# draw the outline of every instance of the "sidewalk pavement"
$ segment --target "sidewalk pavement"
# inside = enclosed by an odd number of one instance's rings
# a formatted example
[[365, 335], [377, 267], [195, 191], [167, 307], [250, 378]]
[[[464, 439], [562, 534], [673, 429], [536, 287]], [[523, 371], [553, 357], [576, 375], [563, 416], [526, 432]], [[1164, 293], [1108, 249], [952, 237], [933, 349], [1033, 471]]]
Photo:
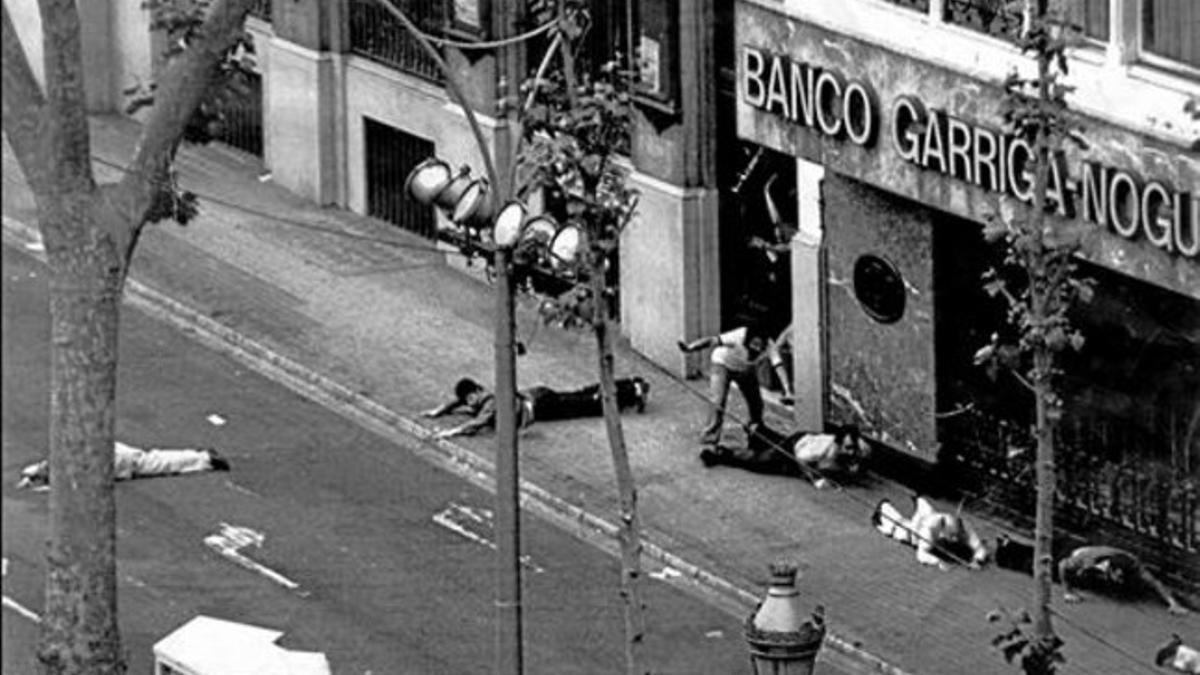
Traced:
[[[493, 293], [487, 285], [447, 265], [445, 252], [391, 225], [336, 209], [317, 207], [270, 183], [256, 159], [218, 146], [182, 149], [178, 165], [183, 186], [201, 195], [201, 217], [184, 228], [170, 222], [146, 228], [132, 270], [133, 285], [167, 298], [232, 340], [306, 373], [342, 399], [387, 412], [401, 427], [420, 437], [450, 422], [420, 419], [417, 412], [446, 400], [455, 379], [466, 375], [486, 383], [493, 380]], [[698, 461], [696, 438], [704, 416], [704, 381], [682, 382], [624, 348], [617, 357], [618, 376], [640, 374], [652, 384], [646, 412], [626, 414], [624, 423], [647, 541], [647, 568], [673, 567], [703, 585], [731, 611], [747, 613], [763, 591], [769, 562], [785, 558], [800, 565], [802, 598], [825, 607], [831, 634], [821, 659], [858, 672], [951, 675], [1018, 672], [989, 647], [999, 628], [984, 619], [992, 609], [1027, 607], [1033, 590], [1029, 577], [997, 569], [941, 571], [916, 564], [912, 551], [880, 536], [869, 523], [872, 508], [883, 497], [907, 501], [905, 488], [877, 476], [868, 487], [818, 491], [805, 481], [722, 468], [707, 469]], [[520, 443], [523, 499], [574, 517], [602, 534], [617, 520], [617, 501], [605, 429], [601, 419], [537, 424], [522, 433]], [[1153, 665], [1154, 649], [1175, 632], [1194, 644], [1200, 637], [1200, 617], [1173, 617], [1153, 602], [1121, 605], [1103, 599], [1067, 606], [1056, 599], [1057, 630], [1066, 642], [1064, 674], [1109, 675], [1158, 672]], [[593, 336], [538, 325], [533, 299], [518, 302], [518, 336], [529, 348], [518, 360], [518, 386], [580, 387], [597, 379]], [[91, 134], [99, 181], [115, 180], [131, 152], [140, 127], [129, 119], [94, 118]], [[6, 141], [4, 148], [4, 228], [6, 241], [20, 241], [37, 221], [32, 201]], [[490, 435], [431, 444], [486, 472], [490, 468], [495, 444]], [[231, 448], [233, 462], [253, 460], [253, 448]], [[998, 530], [990, 523], [976, 522], [987, 539]]]

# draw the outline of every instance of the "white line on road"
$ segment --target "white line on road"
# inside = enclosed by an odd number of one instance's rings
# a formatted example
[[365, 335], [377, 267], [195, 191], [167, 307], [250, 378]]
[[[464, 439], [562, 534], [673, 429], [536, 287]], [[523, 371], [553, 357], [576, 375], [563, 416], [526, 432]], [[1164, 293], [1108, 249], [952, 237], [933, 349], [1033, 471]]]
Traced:
[[[41, 623], [41, 617], [35, 612], [25, 607], [16, 601], [6, 595], [0, 595], [3, 607], [11, 609], [19, 614], [35, 623]], [[7, 577], [9, 565], [9, 559], [5, 557], [0, 558], [0, 577]]]
[[[432, 516], [433, 522], [466, 538], [494, 550], [498, 546], [486, 536], [471, 530], [472, 526], [494, 532], [492, 513], [489, 509], [479, 509], [451, 502], [448, 507]], [[545, 569], [534, 563], [527, 554], [520, 558], [523, 565], [536, 573], [543, 573]]]
[[41, 623], [41, 617], [36, 613], [17, 602], [6, 595], [1, 596], [3, 607], [11, 609], [19, 614], [35, 623]]
[[[260, 547], [265, 540], [265, 535], [250, 528], [232, 525], [222, 522], [220, 532], [209, 535], [204, 539], [204, 543], [219, 554], [241, 566], [264, 576], [289, 590], [299, 590], [299, 584], [242, 554], [239, 549], [249, 546]], [[307, 592], [300, 592], [301, 596], [306, 596]]]

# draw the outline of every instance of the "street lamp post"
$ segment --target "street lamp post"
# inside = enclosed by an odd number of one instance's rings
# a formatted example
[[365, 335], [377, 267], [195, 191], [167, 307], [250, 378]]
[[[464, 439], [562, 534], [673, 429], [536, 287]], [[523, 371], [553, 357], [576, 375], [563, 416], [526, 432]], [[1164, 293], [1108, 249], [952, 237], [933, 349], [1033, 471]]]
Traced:
[[[523, 671], [521, 594], [518, 449], [516, 415], [515, 320], [515, 300], [510, 276], [511, 250], [504, 246], [494, 246], [493, 251], [496, 297], [495, 333], [494, 337], [496, 417], [496, 518], [497, 544], [496, 577], [496, 660], [494, 665], [497, 675], [520, 675]], [[437, 50], [407, 16], [387, 0], [379, 0], [380, 4], [399, 21], [441, 70], [449, 90], [464, 112], [484, 163], [489, 188], [487, 213], [496, 213], [511, 191], [512, 149], [516, 146], [513, 138], [502, 139], [505, 153], [502, 163], [506, 175], [499, 175], [479, 123], [452, 70]], [[425, 204], [443, 197], [443, 205], [453, 209], [455, 220], [469, 220], [478, 214], [461, 212], [457, 205], [463, 195], [454, 195], [455, 204], [447, 204], [452, 199], [441, 193], [452, 184], [452, 177], [443, 185], [434, 183], [422, 180], [419, 166], [409, 178], [409, 193]], [[511, 17], [508, 2], [498, 4], [497, 24], [505, 33]], [[504, 60], [498, 60], [506, 71], [512, 67], [511, 46], [507, 46]], [[510, 70], [506, 83], [515, 82], [516, 70]], [[509, 106], [504, 107], [506, 122], [510, 112]], [[514, 132], [507, 124], [506, 132]]]
[[744, 630], [755, 675], [811, 675], [825, 634], [823, 608], [818, 606], [807, 621], [804, 617], [796, 584], [797, 566], [787, 563], [775, 563], [770, 566], [771, 578], [767, 595], [746, 621]]

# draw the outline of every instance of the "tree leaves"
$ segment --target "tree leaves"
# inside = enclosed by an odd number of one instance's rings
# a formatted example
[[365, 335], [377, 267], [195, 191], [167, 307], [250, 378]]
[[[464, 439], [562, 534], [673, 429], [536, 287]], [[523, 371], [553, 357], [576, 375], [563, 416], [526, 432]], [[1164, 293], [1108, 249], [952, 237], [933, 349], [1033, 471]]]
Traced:
[[987, 621], [992, 624], [1004, 621], [1008, 624], [1008, 628], [991, 639], [992, 647], [998, 649], [1007, 663], [1011, 664], [1017, 661], [1022, 671], [1027, 675], [1055, 675], [1058, 664], [1066, 663], [1066, 659], [1061, 650], [1065, 643], [1058, 636], [1040, 637], [1036, 635], [1028, 628], [1033, 621], [1026, 610], [1015, 613], [1005, 609], [997, 609], [987, 613]]

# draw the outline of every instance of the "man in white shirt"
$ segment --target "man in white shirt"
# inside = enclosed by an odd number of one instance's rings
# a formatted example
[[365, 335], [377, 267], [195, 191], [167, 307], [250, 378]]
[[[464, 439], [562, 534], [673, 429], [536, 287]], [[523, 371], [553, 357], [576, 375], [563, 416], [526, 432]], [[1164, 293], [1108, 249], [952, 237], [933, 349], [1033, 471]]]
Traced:
[[[177, 475], [210, 471], [229, 471], [229, 462], [212, 448], [185, 448], [167, 449], [159, 448], [143, 449], [117, 441], [114, 445], [114, 479], [119, 481], [147, 477]], [[50, 485], [49, 460], [43, 460], [23, 468], [18, 487], [36, 487]]]
[[[710, 357], [710, 407], [708, 421], [701, 435], [701, 445], [707, 449], [714, 449], [718, 446], [724, 421], [725, 407], [731, 383], [736, 383], [747, 405], [749, 416], [746, 426], [762, 425], [763, 417], [763, 402], [757, 371], [758, 361], [766, 356], [777, 369], [782, 369], [782, 361], [775, 346], [759, 325], [752, 323], [718, 335], [698, 339], [689, 343], [681, 341], [677, 344], [681, 351], [687, 353], [710, 347], [714, 348]], [[791, 387], [785, 375], [781, 376], [785, 394], [791, 397]]]

